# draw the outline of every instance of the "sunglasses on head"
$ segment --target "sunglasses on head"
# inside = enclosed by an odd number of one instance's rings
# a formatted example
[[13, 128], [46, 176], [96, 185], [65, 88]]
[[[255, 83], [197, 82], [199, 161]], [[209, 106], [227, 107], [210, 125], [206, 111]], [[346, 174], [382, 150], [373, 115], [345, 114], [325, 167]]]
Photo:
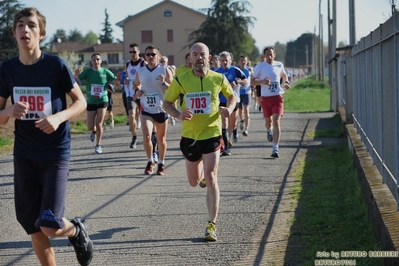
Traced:
[[155, 53], [146, 53], [145, 55], [149, 57], [151, 56], [154, 57], [158, 54]]
[[138, 52], [136, 51], [129, 51], [130, 54], [136, 54]]

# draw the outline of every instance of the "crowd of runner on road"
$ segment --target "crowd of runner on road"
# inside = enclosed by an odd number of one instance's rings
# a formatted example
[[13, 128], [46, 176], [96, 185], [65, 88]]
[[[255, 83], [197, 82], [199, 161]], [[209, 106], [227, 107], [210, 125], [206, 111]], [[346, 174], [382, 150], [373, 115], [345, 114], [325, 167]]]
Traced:
[[[265, 123], [265, 140], [272, 143], [270, 157], [279, 158], [280, 154], [279, 144], [281, 137], [280, 121], [284, 110], [283, 93], [291, 87], [291, 83], [298, 77], [307, 74], [295, 69], [285, 69], [283, 63], [275, 60], [276, 54], [273, 47], [266, 47], [262, 53], [261, 62], [252, 67], [247, 55], [234, 55], [227, 50], [211, 56], [207, 45], [199, 42], [192, 45], [185, 57], [185, 63], [178, 67], [168, 64], [168, 58], [162, 55], [161, 49], [153, 45], [145, 47], [142, 55], [139, 45], [135, 43], [129, 45], [130, 59], [126, 62], [124, 71], [116, 74], [101, 66], [102, 60], [99, 53], [92, 53], [90, 68], [71, 71], [61, 58], [41, 51], [40, 44], [46, 33], [46, 19], [36, 8], [25, 8], [15, 15], [13, 29], [20, 55], [4, 62], [0, 67], [0, 125], [8, 122], [9, 118], [15, 118], [14, 173], [15, 206], [17, 219], [31, 239], [36, 256], [42, 265], [55, 265], [55, 255], [50, 241], [50, 237], [68, 237], [75, 250], [79, 265], [89, 265], [92, 259], [94, 248], [83, 220], [80, 216], [68, 221], [64, 216], [70, 158], [70, 130], [68, 121], [86, 109], [89, 141], [95, 142], [94, 150], [96, 154], [106, 153], [101, 144], [106, 129], [105, 118], [108, 113], [111, 130], [114, 126], [112, 107], [116, 88], [121, 89], [131, 140], [125, 145], [136, 151], [141, 142], [147, 158], [143, 174], [166, 175], [165, 166], [167, 155], [167, 133], [169, 124], [173, 126], [181, 122], [180, 149], [185, 161], [189, 186], [206, 188], [206, 202], [208, 217], [204, 239], [208, 241], [216, 241], [216, 222], [219, 210], [220, 193], [217, 179], [220, 157], [234, 155], [231, 148], [239, 141], [251, 136], [250, 129], [251, 104], [255, 112], [262, 111]], [[80, 87], [81, 79], [86, 81], [86, 98], [82, 93]], [[66, 106], [66, 94], [72, 99], [72, 105]], [[5, 107], [9, 96], [13, 105]]]

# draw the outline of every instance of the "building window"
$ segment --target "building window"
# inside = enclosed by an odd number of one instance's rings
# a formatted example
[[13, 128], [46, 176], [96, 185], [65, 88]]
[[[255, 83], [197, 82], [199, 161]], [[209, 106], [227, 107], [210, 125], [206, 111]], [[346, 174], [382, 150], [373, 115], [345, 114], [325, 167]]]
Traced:
[[143, 30], [141, 36], [142, 34], [141, 38], [142, 36], [142, 42], [145, 43], [151, 43], [153, 42], [152, 37], [152, 30]]
[[172, 16], [172, 12], [170, 10], [166, 10], [165, 12], [164, 10], [164, 17], [171, 17]]
[[118, 53], [111, 53], [109, 54], [108, 55], [108, 64], [118, 64], [119, 62], [119, 60]]
[[175, 64], [174, 60], [174, 56], [173, 55], [169, 55], [168, 58], [168, 65], [174, 65]]
[[84, 54], [78, 54], [79, 60], [78, 64], [80, 65], [80, 64], [84, 63]]
[[173, 30], [167, 30], [167, 42], [173, 42]]

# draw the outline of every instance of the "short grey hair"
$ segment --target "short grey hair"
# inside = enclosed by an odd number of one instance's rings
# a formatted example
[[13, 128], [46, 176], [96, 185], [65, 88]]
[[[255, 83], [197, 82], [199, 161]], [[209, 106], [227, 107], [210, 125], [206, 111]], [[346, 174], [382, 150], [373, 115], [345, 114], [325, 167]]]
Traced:
[[224, 51], [220, 53], [219, 56], [220, 57], [224, 56], [225, 57], [231, 57], [232, 59], [232, 54], [230, 52]]

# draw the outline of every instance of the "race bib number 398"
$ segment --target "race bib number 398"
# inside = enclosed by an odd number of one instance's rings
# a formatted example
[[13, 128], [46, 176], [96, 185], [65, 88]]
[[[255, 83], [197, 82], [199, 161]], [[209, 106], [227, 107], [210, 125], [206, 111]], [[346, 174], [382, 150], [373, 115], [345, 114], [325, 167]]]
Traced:
[[186, 99], [186, 107], [191, 109], [194, 115], [195, 114], [210, 114], [211, 112], [211, 93], [209, 92], [199, 92], [195, 93], [188, 93], [185, 95]]
[[22, 118], [22, 120], [36, 120], [47, 117], [52, 114], [51, 93], [51, 89], [48, 87], [14, 87], [13, 93], [14, 101], [26, 102], [29, 104], [29, 108], [28, 112], [25, 117]]

